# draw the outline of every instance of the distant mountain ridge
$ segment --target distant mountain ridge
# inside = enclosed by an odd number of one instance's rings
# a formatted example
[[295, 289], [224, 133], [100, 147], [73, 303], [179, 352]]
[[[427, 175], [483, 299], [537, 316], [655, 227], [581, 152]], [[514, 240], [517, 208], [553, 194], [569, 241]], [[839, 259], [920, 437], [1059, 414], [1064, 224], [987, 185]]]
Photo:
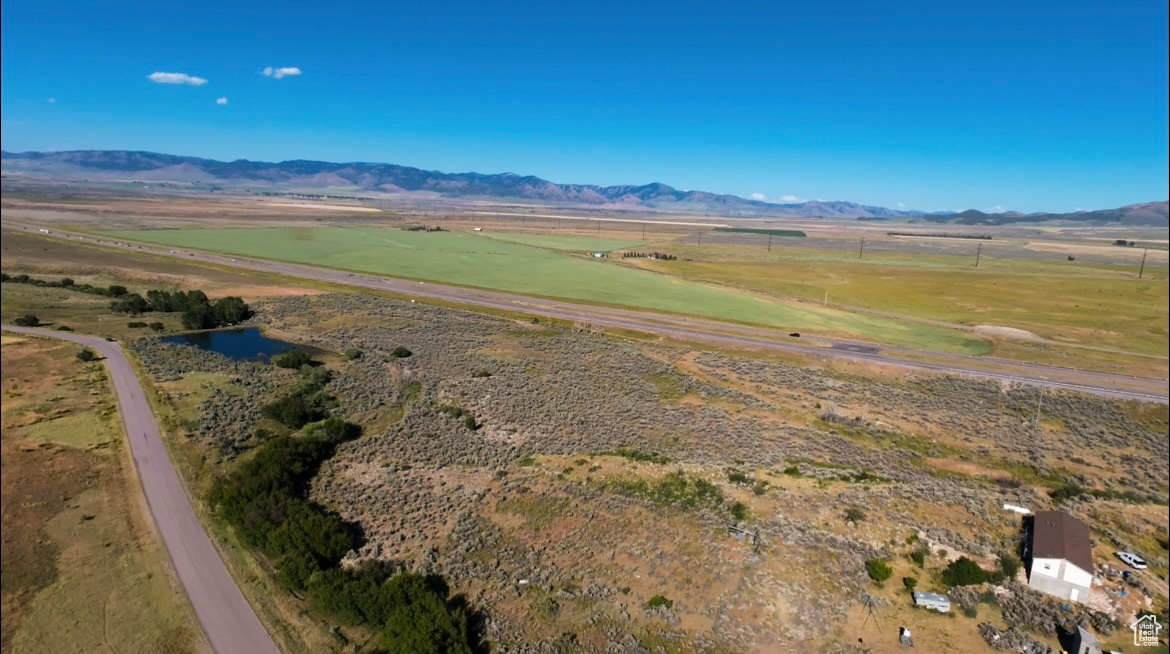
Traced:
[[1167, 202], [1155, 202], [1103, 211], [1064, 214], [987, 214], [976, 211], [930, 214], [843, 202], [814, 201], [789, 204], [772, 203], [726, 194], [679, 190], [665, 184], [603, 186], [584, 184], [558, 184], [538, 177], [513, 174], [447, 173], [391, 164], [358, 162], [343, 163], [297, 160], [276, 163], [241, 160], [226, 162], [202, 158], [136, 151], [84, 150], [80, 151], [0, 153], [5, 172], [19, 172], [59, 179], [81, 177], [110, 180], [202, 183], [229, 186], [269, 187], [275, 190], [323, 188], [342, 189], [371, 194], [418, 193], [450, 198], [516, 199], [555, 204], [716, 214], [731, 217], [796, 217], [877, 220], [909, 220], [977, 225], [1063, 220], [1102, 224], [1167, 225]]

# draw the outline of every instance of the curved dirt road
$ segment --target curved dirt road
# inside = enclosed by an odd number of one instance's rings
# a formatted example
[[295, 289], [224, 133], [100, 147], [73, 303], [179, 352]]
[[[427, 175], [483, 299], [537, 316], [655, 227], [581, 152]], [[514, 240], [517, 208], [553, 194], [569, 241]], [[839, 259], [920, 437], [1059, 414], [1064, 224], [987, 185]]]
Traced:
[[3, 325], [5, 331], [71, 341], [90, 347], [103, 357], [114, 385], [133, 459], [151, 515], [190, 601], [214, 651], [218, 654], [279, 654], [278, 649], [231, 577], [217, 551], [198, 520], [165, 448], [150, 406], [134, 371], [118, 344], [93, 336]]

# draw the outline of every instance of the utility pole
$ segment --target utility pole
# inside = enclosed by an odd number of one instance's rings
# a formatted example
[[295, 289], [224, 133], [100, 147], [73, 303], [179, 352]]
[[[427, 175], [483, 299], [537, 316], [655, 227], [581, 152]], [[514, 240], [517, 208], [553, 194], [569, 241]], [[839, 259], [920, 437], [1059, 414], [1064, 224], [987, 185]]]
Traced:
[[1148, 252], [1148, 248], [1143, 249], [1143, 256], [1140, 269], [1139, 270], [1139, 275], [1138, 279], [1141, 280], [1144, 272], [1144, 267], [1146, 259]]
[[646, 232], [646, 225], [647, 224], [643, 223], [642, 235], [642, 239], [643, 241], [645, 240]]
[[768, 252], [771, 252], [772, 246], [772, 235], [768, 235]]
[[823, 305], [826, 306], [827, 306], [827, 304], [828, 292], [826, 291], [825, 293]]
[[1040, 416], [1043, 398], [1044, 394], [1042, 388], [1040, 391], [1036, 413], [1034, 418], [1034, 422], [1033, 429], [1036, 430]]
[[864, 257], [863, 256], [864, 249], [865, 243], [865, 237], [863, 237], [861, 241], [859, 252], [859, 259]]
[[981, 249], [982, 245], [981, 242], [978, 246], [977, 251], [977, 256], [975, 264], [976, 269], [977, 268], [979, 264], [981, 256]]

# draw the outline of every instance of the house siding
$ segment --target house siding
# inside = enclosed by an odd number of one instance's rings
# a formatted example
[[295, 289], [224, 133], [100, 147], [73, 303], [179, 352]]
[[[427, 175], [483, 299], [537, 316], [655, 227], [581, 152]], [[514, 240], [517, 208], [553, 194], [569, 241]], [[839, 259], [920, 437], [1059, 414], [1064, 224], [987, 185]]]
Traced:
[[1084, 603], [1087, 599], [1091, 586], [1092, 576], [1078, 567], [1064, 560], [1056, 559], [1035, 559], [1032, 563], [1029, 578], [1029, 586], [1038, 590], [1063, 599]]

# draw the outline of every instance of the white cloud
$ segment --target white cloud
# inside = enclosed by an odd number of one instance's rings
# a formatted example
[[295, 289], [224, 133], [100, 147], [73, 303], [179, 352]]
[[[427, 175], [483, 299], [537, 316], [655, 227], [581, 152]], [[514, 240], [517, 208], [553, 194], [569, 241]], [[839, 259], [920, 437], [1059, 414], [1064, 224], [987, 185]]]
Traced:
[[996, 205], [992, 207], [991, 206], [990, 212], [993, 213], [1001, 213], [1007, 210], [1003, 206], [999, 205]]
[[56, 98], [50, 97], [46, 99], [47, 103], [51, 104], [55, 104], [56, 102]]
[[227, 105], [229, 100], [225, 97], [221, 97], [216, 100], [216, 104], [219, 105]]
[[264, 76], [280, 79], [290, 76], [298, 76], [302, 74], [302, 70], [297, 67], [282, 67], [280, 68], [266, 67], [261, 71]]
[[750, 199], [758, 201], [766, 201], [766, 196], [762, 193], [756, 192], [749, 195]]
[[907, 208], [906, 204], [902, 202], [898, 202], [897, 205], [898, 208], [903, 210]]
[[207, 79], [182, 73], [155, 72], [148, 76], [148, 79], [154, 82], [162, 84], [175, 84], [197, 86], [201, 86], [208, 83]]
[[781, 201], [788, 203], [798, 203], [804, 201], [796, 195], [787, 194], [780, 197]]

